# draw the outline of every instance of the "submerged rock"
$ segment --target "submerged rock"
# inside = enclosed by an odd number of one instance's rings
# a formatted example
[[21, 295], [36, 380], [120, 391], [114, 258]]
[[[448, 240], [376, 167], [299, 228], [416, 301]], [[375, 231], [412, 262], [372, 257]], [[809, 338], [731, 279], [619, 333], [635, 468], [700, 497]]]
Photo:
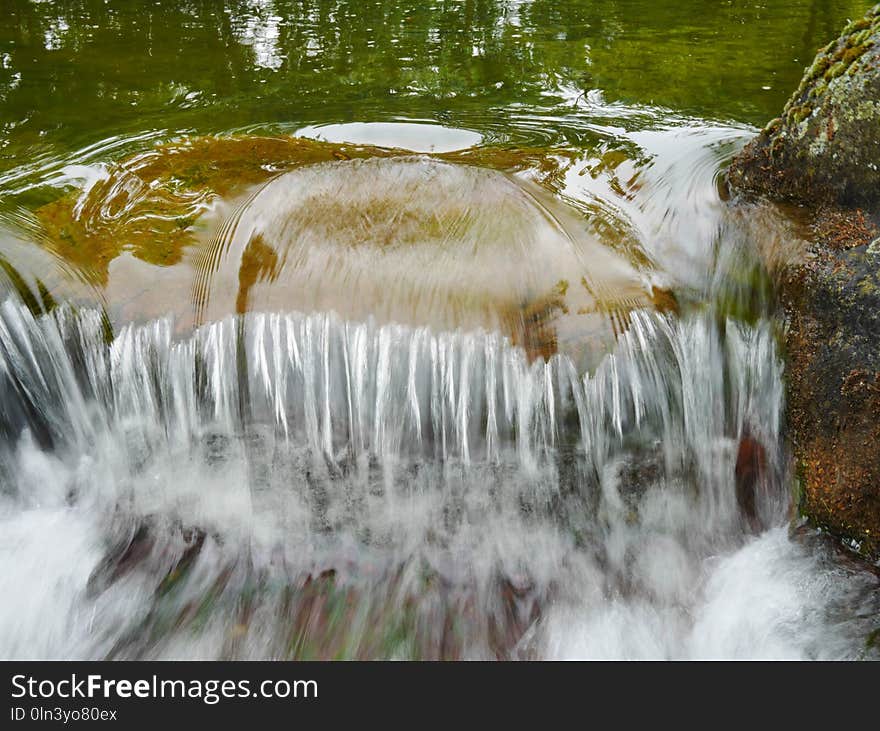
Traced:
[[[237, 136], [189, 137], [159, 145], [131, 157], [97, 166], [96, 180], [84, 190], [71, 188], [35, 211], [33, 225], [39, 226], [41, 243], [100, 284], [106, 283], [111, 266], [125, 251], [141, 261], [159, 267], [171, 267], [183, 260], [188, 249], [199, 244], [219, 204], [232, 202], [283, 173], [320, 163], [396, 157], [412, 154], [404, 150], [348, 144], [338, 144], [287, 136]], [[482, 147], [431, 156], [436, 159], [508, 172], [532, 171], [537, 179], [549, 182], [560, 173], [557, 158], [561, 151]]]
[[765, 477], [767, 470], [767, 461], [766, 450], [759, 440], [752, 435], [750, 430], [746, 427], [738, 445], [735, 467], [735, 482], [737, 503], [744, 517], [751, 527], [759, 526], [756, 504], [756, 491]]
[[219, 319], [231, 311], [333, 311], [348, 319], [431, 327], [436, 331], [499, 330], [535, 357], [589, 345], [591, 336], [601, 353], [626, 326], [627, 311], [651, 303], [634, 267], [584, 231], [573, 214], [537, 186], [490, 168], [449, 163], [421, 155], [319, 163], [278, 176], [243, 204], [204, 251], [196, 293], [199, 322]]
[[880, 4], [863, 18], [849, 24], [838, 39], [821, 49], [779, 119], [774, 120], [733, 160], [727, 178], [736, 192], [809, 205], [812, 212], [812, 242], [803, 257], [782, 267], [775, 263], [786, 320], [788, 414], [803, 512], [814, 522], [865, 555], [875, 557], [880, 553], [880, 296], [880, 240], [876, 223], [880, 205]]
[[328, 143], [290, 137], [194, 137], [162, 145], [116, 163], [107, 163], [89, 188], [69, 191], [38, 209], [33, 216], [43, 246], [75, 270], [85, 272], [102, 294], [114, 325], [173, 315], [180, 331], [233, 314], [253, 310], [335, 311], [347, 318], [432, 327], [439, 331], [498, 329], [537, 359], [564, 350], [592, 363], [628, 325], [630, 310], [651, 305], [661, 291], [649, 292], [635, 265], [588, 231], [580, 215], [552, 194], [566, 156], [548, 150], [483, 147], [435, 155], [416, 155], [403, 150]]

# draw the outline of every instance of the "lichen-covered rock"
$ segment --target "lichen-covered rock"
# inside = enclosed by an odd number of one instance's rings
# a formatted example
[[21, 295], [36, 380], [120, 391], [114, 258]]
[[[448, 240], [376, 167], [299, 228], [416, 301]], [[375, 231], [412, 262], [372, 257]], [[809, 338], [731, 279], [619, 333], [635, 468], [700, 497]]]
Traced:
[[771, 122], [732, 162], [727, 178], [733, 190], [774, 200], [801, 202], [812, 217], [813, 240], [804, 258], [775, 266], [786, 316], [787, 386], [788, 418], [802, 509], [809, 519], [868, 557], [880, 557], [880, 241], [876, 224], [880, 210], [880, 4], [863, 18], [849, 24], [838, 39], [821, 50], [779, 118]]
[[863, 18], [850, 23], [837, 40], [820, 50], [796, 91], [785, 106], [782, 116], [770, 122], [731, 165], [728, 176], [733, 188], [773, 198], [815, 203], [835, 203], [848, 206], [873, 206], [880, 203], [880, 4]]

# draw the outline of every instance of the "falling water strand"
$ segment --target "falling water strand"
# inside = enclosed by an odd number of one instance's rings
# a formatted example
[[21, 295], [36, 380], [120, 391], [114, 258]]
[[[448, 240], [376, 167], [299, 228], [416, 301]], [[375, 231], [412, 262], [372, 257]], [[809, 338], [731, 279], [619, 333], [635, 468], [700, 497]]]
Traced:
[[[580, 373], [566, 355], [534, 360], [499, 334], [478, 331], [438, 333], [422, 328], [344, 320], [331, 313], [251, 313], [214, 322], [180, 339], [170, 318], [125, 327], [109, 341], [100, 312], [60, 307], [41, 317], [12, 298], [0, 305], [0, 455], [3, 591], [12, 598], [4, 607], [0, 645], [5, 656], [135, 657], [488, 656], [755, 654], [756, 646], [728, 647], [705, 616], [735, 584], [724, 583], [728, 564], [704, 563], [719, 555], [742, 561], [748, 533], [737, 507], [733, 483], [737, 440], [747, 427], [766, 451], [768, 485], [781, 482], [784, 464], [779, 448], [781, 371], [772, 330], [702, 314], [681, 318], [640, 310], [593, 373]], [[773, 528], [758, 543], [795, 577], [771, 584], [774, 592], [791, 592], [791, 581], [825, 581], [810, 555]], [[767, 619], [780, 655], [847, 655], [851, 646], [837, 635], [787, 636], [788, 615]], [[784, 526], [789, 506], [782, 490], [763, 489], [757, 500], [764, 525]], [[609, 643], [622, 623], [635, 621], [647, 640], [634, 649], [623, 634], [609, 647], [595, 644], [596, 624], [610, 623]], [[818, 590], [803, 600], [792, 598], [786, 611], [827, 616], [826, 596]]]
[[[667, 463], [695, 458], [707, 475], [711, 470], [713, 439], [736, 433], [747, 418], [765, 429], [767, 445], [777, 441], [780, 374], [772, 335], [766, 327], [752, 329], [730, 321], [723, 343], [710, 316], [681, 321], [648, 311], [634, 311], [630, 327], [593, 374], [578, 374], [566, 355], [532, 361], [500, 334], [477, 331], [434, 334], [426, 329], [343, 321], [333, 314], [246, 314], [204, 326], [188, 339], [175, 341], [171, 319], [125, 328], [108, 344], [98, 313], [63, 309], [39, 319], [11, 299], [2, 306], [0, 342], [5, 387], [18, 393], [6, 401], [42, 418], [32, 425], [82, 449], [96, 430], [139, 430], [144, 438], [174, 443], [213, 431], [237, 436], [257, 425], [271, 425], [281, 439], [301, 443], [332, 464], [366, 455], [381, 461], [433, 458], [471, 463], [513, 457], [523, 470], [552, 461], [559, 446], [575, 446], [599, 466], [633, 434], [653, 435], [668, 448]], [[25, 414], [6, 414], [5, 428], [22, 427]], [[733, 394], [725, 398], [725, 380]]]

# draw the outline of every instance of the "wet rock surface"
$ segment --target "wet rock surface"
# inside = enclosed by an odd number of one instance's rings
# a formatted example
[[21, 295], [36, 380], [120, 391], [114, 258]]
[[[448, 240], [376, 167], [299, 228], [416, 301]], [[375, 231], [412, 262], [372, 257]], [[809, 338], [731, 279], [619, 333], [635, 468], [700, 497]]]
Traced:
[[812, 210], [812, 244], [804, 259], [777, 271], [786, 319], [788, 413], [802, 510], [812, 521], [869, 558], [880, 554], [880, 296], [880, 240], [876, 224], [880, 198], [880, 4], [861, 19], [851, 22], [836, 41], [821, 49], [783, 111], [734, 160], [727, 175], [732, 188], [741, 195], [804, 204]]
[[848, 251], [819, 253], [809, 265], [802, 266], [788, 278], [782, 292], [790, 324], [787, 332], [789, 412], [802, 497], [802, 507], [814, 522], [848, 541], [852, 547], [869, 556], [876, 556], [880, 550], [880, 353], [880, 252], [871, 253], [871, 244], [863, 244]]

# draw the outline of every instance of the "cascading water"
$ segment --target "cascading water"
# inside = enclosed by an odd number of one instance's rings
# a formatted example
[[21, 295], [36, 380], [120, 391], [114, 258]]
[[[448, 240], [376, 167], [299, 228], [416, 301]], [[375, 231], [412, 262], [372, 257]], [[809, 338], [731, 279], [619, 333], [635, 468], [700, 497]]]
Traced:
[[[203, 326], [189, 337], [175, 339], [170, 319], [124, 328], [109, 343], [101, 314], [63, 307], [39, 316], [11, 297], [0, 309], [3, 456], [1, 646], [6, 657], [279, 657], [833, 656], [858, 654], [857, 639], [867, 617], [828, 627], [827, 618], [868, 580], [855, 570], [848, 577], [787, 536], [780, 433], [781, 368], [769, 326], [747, 326], [706, 312], [681, 318], [635, 310], [628, 329], [594, 372], [581, 374], [564, 354], [533, 362], [500, 335], [484, 332], [431, 333], [428, 329], [345, 321], [332, 314], [246, 314]], [[760, 529], [750, 528], [737, 507], [734, 484], [737, 443], [746, 429], [759, 434], [767, 468], [757, 492]]]

